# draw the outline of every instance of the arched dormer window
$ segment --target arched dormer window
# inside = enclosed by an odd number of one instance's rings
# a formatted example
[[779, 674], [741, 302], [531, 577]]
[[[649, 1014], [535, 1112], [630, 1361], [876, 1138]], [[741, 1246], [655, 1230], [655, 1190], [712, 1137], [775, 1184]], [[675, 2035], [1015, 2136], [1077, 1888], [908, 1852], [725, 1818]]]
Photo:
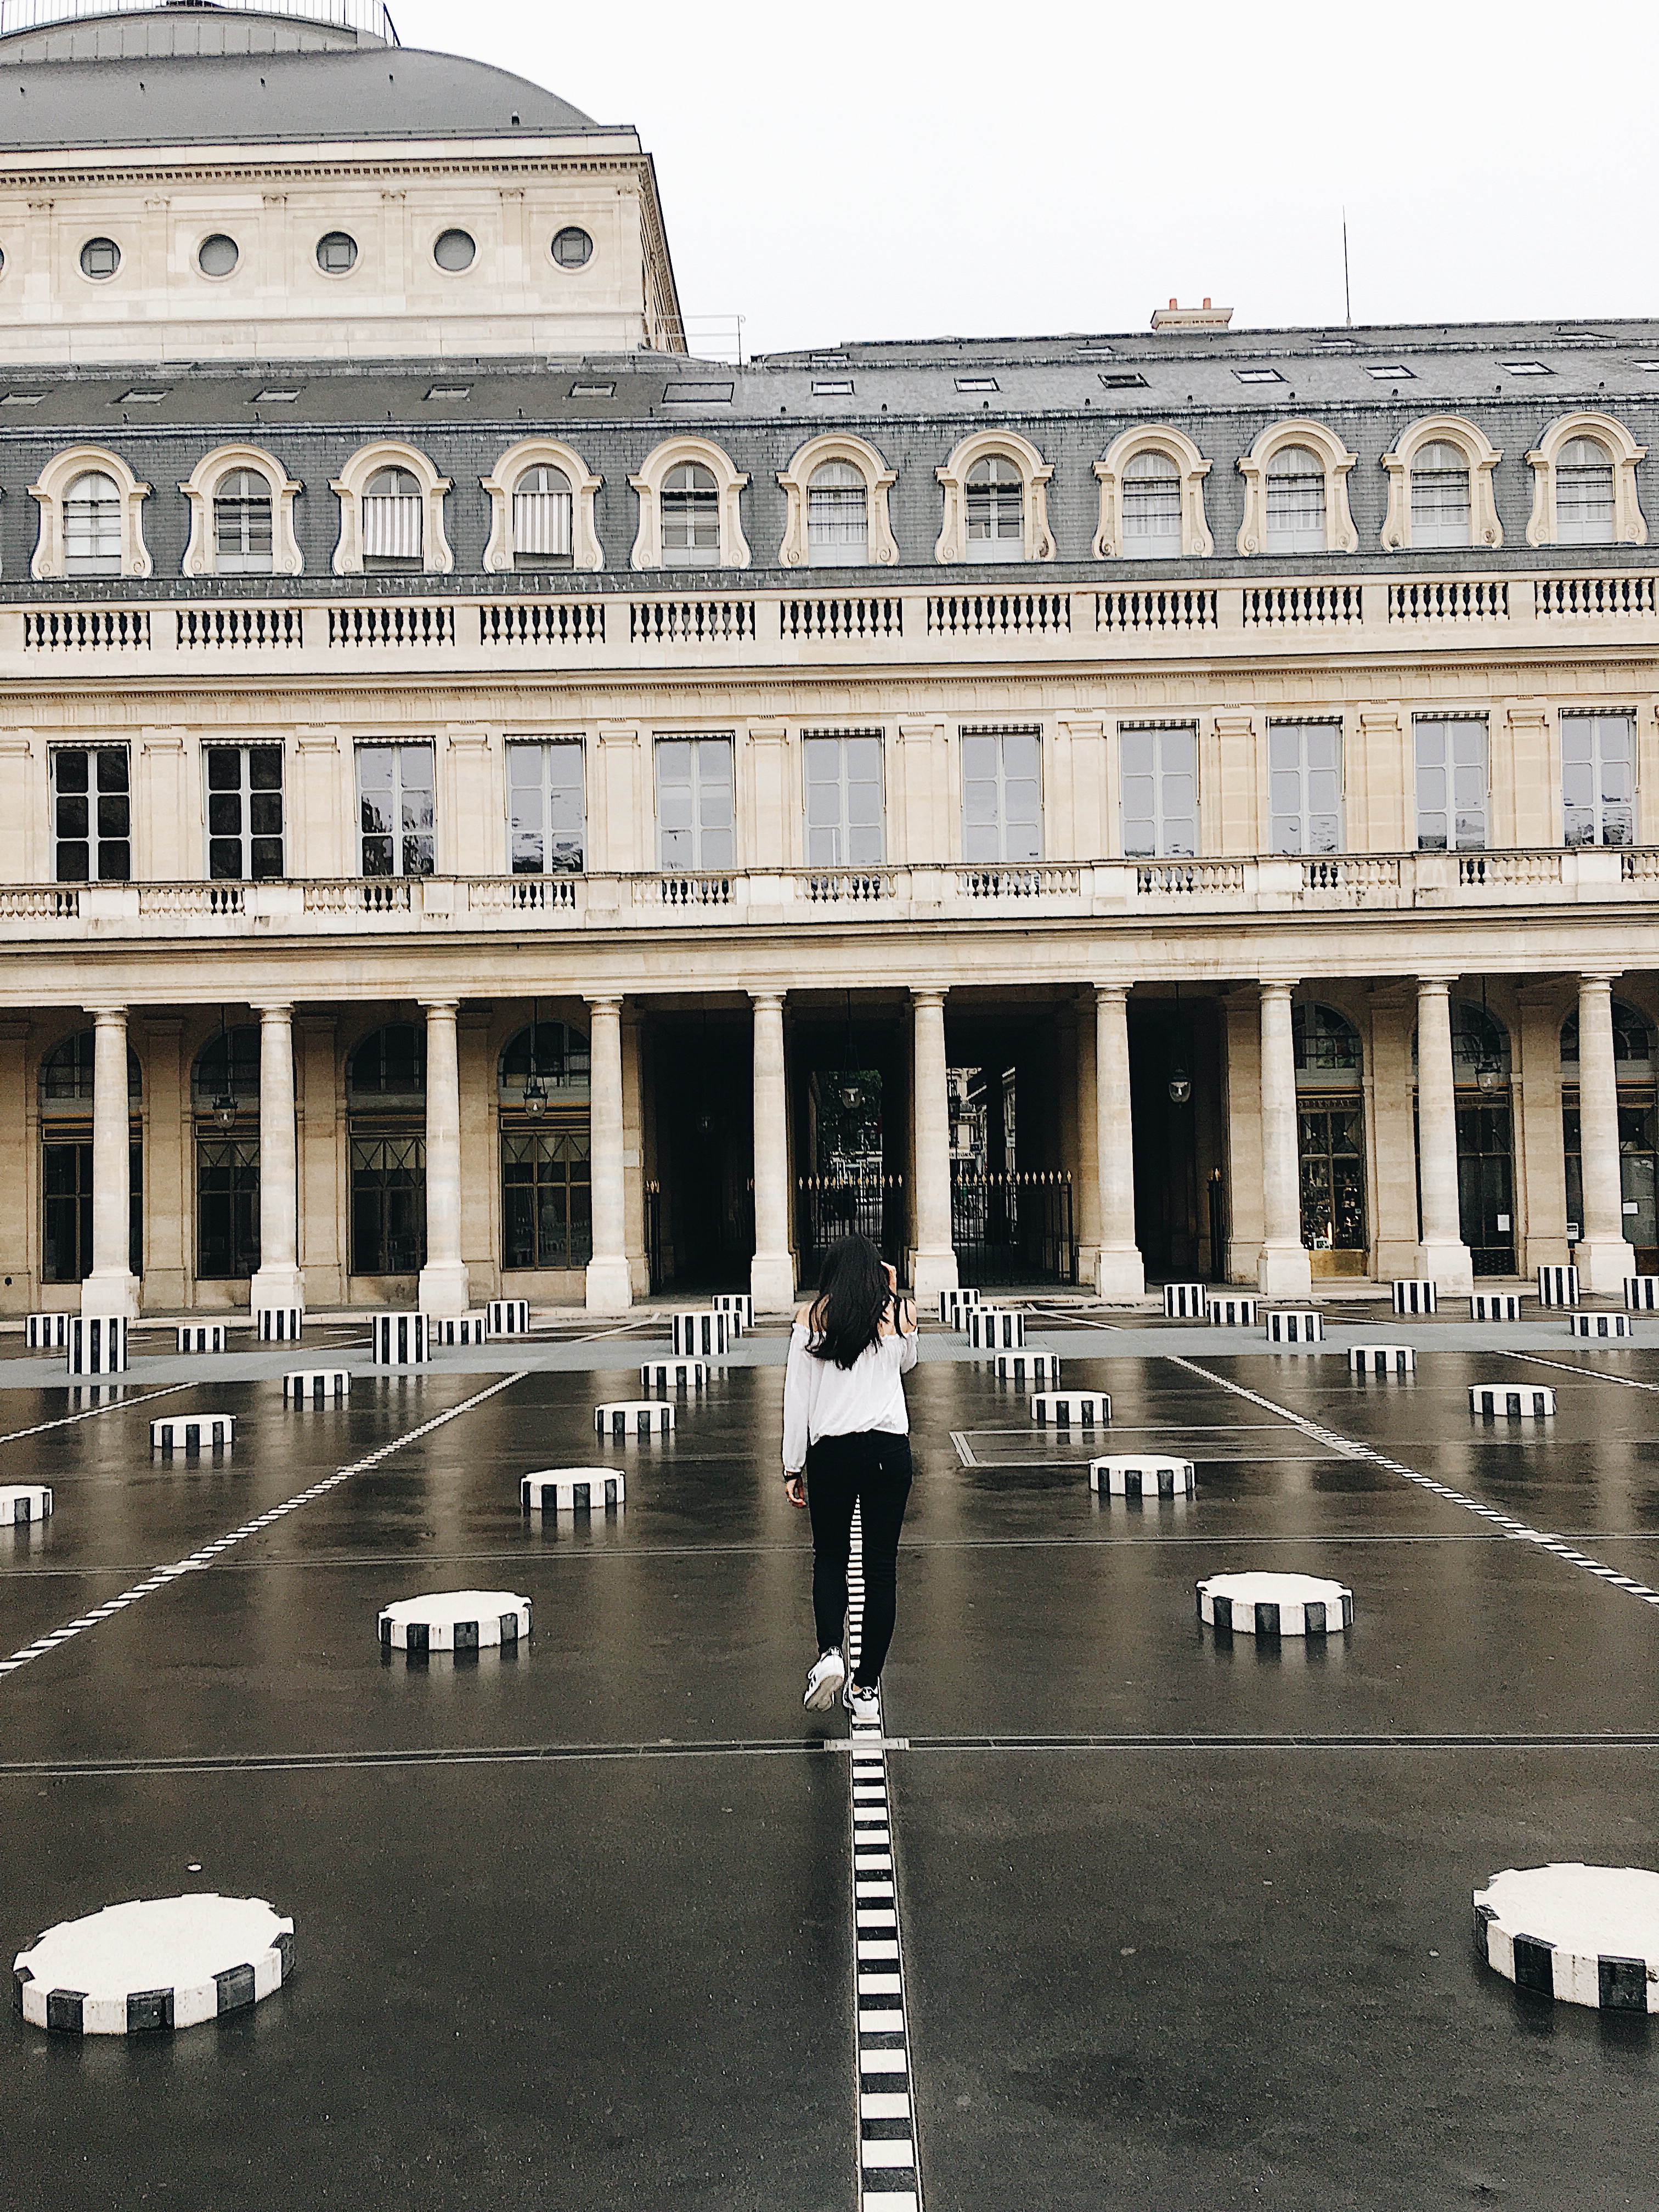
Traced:
[[266, 451], [248, 446], [226, 445], [206, 454], [180, 486], [189, 505], [191, 529], [183, 563], [184, 574], [299, 574], [304, 567], [294, 524], [294, 502], [301, 488]]
[[1308, 420], [1291, 420], [1269, 426], [1237, 464], [1246, 488], [1244, 514], [1237, 541], [1238, 553], [1352, 553], [1358, 541], [1349, 509], [1347, 478], [1358, 459], [1338, 437], [1322, 425]]
[[639, 498], [638, 527], [630, 563], [636, 570], [687, 566], [744, 568], [750, 564], [750, 551], [741, 526], [741, 495], [750, 480], [719, 447], [706, 439], [688, 435], [670, 440], [656, 448], [629, 482]]
[[40, 508], [40, 531], [30, 572], [37, 580], [64, 577], [149, 576], [153, 567], [142, 535], [142, 506], [151, 488], [138, 482], [118, 456], [100, 448], [81, 446], [55, 455], [30, 490]]
[[963, 440], [936, 474], [944, 493], [943, 526], [934, 552], [940, 563], [961, 562], [1013, 562], [1053, 558], [1054, 549], [1046, 512], [1047, 488], [1053, 472], [1035, 447], [1016, 433], [984, 429]]
[[358, 450], [331, 486], [340, 501], [341, 529], [331, 566], [337, 574], [382, 572], [450, 573], [454, 561], [445, 534], [443, 505], [452, 481], [439, 477], [430, 461], [415, 449], [388, 440]]
[[1587, 412], [1567, 416], [1553, 423], [1527, 459], [1534, 471], [1534, 506], [1527, 532], [1528, 544], [1641, 544], [1647, 543], [1647, 526], [1640, 507], [1637, 471], [1648, 449], [1638, 445], [1624, 425], [1608, 416]]
[[1208, 557], [1214, 549], [1205, 512], [1204, 482], [1211, 465], [1188, 436], [1170, 425], [1149, 425], [1127, 431], [1118, 437], [1093, 469], [1100, 486], [1100, 514], [1093, 550], [1097, 558]]
[[1389, 477], [1389, 501], [1382, 542], [1387, 551], [1455, 546], [1494, 550], [1502, 545], [1504, 533], [1496, 512], [1492, 475], [1502, 456], [1476, 424], [1460, 417], [1433, 417], [1411, 425], [1382, 462]]
[[596, 527], [596, 497], [601, 483], [574, 449], [555, 440], [533, 439], [521, 441], [501, 456], [491, 475], [480, 481], [491, 502], [491, 532], [483, 562], [486, 572], [559, 567], [595, 572], [605, 566]]
[[889, 520], [888, 494], [896, 477], [867, 441], [848, 434], [825, 434], [803, 447], [778, 479], [787, 500], [787, 524], [780, 552], [781, 565], [894, 565], [899, 557]]

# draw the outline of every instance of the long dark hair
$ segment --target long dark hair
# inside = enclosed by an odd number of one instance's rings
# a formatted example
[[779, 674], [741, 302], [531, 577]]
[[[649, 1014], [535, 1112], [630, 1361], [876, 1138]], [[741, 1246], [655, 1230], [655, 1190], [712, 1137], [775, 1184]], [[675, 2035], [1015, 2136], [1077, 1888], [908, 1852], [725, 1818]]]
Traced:
[[809, 1312], [812, 1355], [850, 1370], [864, 1352], [877, 1340], [891, 1297], [879, 1253], [869, 1238], [854, 1232], [838, 1240], [828, 1251], [821, 1272], [817, 1295]]

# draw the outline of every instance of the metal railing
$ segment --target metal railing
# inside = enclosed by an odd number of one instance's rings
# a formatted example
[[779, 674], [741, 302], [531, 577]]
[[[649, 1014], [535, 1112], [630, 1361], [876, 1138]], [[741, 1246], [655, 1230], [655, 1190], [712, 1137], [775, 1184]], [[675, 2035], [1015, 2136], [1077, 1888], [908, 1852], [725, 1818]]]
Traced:
[[[386, 0], [215, 0], [216, 10], [297, 18], [367, 33], [395, 46], [400, 43]], [[69, 21], [118, 14], [156, 12], [156, 0], [0, 0], [0, 38]]]

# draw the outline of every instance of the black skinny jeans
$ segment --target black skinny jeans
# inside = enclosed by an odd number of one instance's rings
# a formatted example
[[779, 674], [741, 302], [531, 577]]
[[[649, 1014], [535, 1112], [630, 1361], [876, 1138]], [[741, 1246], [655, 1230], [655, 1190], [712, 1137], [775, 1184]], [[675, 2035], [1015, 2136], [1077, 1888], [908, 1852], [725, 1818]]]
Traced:
[[842, 1645], [847, 1608], [851, 1526], [855, 1504], [861, 1504], [861, 1545], [865, 1590], [860, 1656], [854, 1679], [868, 1686], [878, 1683], [895, 1624], [896, 1551], [913, 1473], [908, 1437], [872, 1431], [823, 1438], [809, 1445], [806, 1459], [807, 1496], [814, 1543], [813, 1602], [819, 1650]]

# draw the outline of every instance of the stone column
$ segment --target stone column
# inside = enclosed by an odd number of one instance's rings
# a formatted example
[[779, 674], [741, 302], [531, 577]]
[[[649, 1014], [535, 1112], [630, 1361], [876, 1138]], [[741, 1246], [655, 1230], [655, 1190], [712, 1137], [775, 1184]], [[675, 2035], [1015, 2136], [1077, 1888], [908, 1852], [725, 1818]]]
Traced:
[[1299, 1199], [1299, 1152], [1290, 982], [1263, 982], [1260, 995], [1261, 1133], [1263, 1161], [1263, 1239], [1258, 1259], [1258, 1285], [1264, 1295], [1277, 1298], [1306, 1297], [1311, 1288], [1310, 1260], [1301, 1242]]
[[1094, 1284], [1098, 1270], [1100, 1239], [1100, 1202], [1097, 1150], [1097, 1024], [1091, 1016], [1092, 1002], [1079, 1005], [1072, 1024], [1073, 1088], [1068, 1132], [1072, 1146], [1067, 1158], [1073, 1172], [1076, 1206], [1074, 1226], [1079, 1286]]
[[756, 1313], [787, 1314], [793, 1310], [795, 1286], [794, 1260], [789, 1246], [787, 1108], [782, 993], [751, 993], [753, 1012], [753, 1151], [756, 1249], [751, 1261], [751, 1291]]
[[427, 1261], [420, 1273], [417, 1297], [420, 1310], [434, 1315], [462, 1314], [469, 1305], [469, 1281], [462, 1255], [459, 1085], [456, 1000], [422, 1001], [427, 1019], [425, 1158]]
[[1449, 1010], [1449, 979], [1424, 977], [1418, 983], [1418, 1154], [1420, 1224], [1416, 1267], [1419, 1275], [1437, 1280], [1442, 1295], [1468, 1295], [1473, 1283], [1472, 1260], [1462, 1237], [1458, 1182], [1455, 1084]]
[[911, 1285], [919, 1304], [936, 1308], [939, 1292], [958, 1286], [958, 1273], [951, 1233], [951, 1133], [943, 989], [913, 990], [915, 1068], [913, 1091], [915, 1241], [911, 1256]]
[[587, 1311], [602, 1316], [624, 1316], [631, 1309], [632, 1291], [626, 1249], [623, 1109], [621, 1045], [621, 1000], [619, 997], [590, 999], [591, 1117], [590, 1158], [592, 1255], [586, 1269], [586, 1301]]
[[291, 1004], [282, 1002], [260, 1006], [259, 1140], [259, 1197], [260, 1264], [251, 1285], [251, 1309], [255, 1316], [263, 1310], [304, 1307], [304, 1285], [297, 1258], [298, 1212], [298, 1170]]
[[1127, 1013], [1127, 986], [1099, 986], [1096, 993], [1096, 1142], [1099, 1193], [1100, 1246], [1096, 1277], [1097, 1293], [1103, 1297], [1139, 1297], [1145, 1291], [1144, 1264], [1136, 1241], [1129, 1057]]
[[140, 1285], [130, 1266], [131, 1165], [126, 1008], [120, 1006], [90, 1009], [94, 1021], [93, 1250], [92, 1272], [82, 1285], [82, 1311], [88, 1316], [137, 1317]]
[[1634, 1270], [1631, 1249], [1625, 1238], [1618, 1121], [1618, 1105], [1612, 1018], [1611, 976], [1584, 974], [1578, 981], [1579, 1097], [1583, 1220], [1577, 1255], [1584, 1288], [1600, 1293], [1622, 1291], [1624, 1278]]

